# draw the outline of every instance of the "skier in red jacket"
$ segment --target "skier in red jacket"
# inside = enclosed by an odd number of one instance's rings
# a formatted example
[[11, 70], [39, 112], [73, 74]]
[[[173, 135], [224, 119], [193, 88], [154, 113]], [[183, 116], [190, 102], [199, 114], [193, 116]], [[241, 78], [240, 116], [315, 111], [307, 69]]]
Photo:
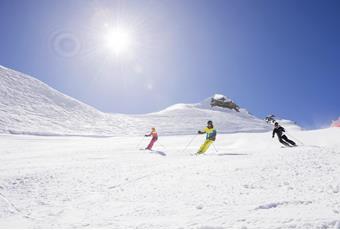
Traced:
[[155, 128], [151, 128], [151, 132], [150, 133], [145, 135], [146, 137], [151, 136], [152, 136], [152, 138], [149, 144], [145, 149], [150, 150], [152, 150], [152, 148], [154, 144], [158, 139], [158, 135]]

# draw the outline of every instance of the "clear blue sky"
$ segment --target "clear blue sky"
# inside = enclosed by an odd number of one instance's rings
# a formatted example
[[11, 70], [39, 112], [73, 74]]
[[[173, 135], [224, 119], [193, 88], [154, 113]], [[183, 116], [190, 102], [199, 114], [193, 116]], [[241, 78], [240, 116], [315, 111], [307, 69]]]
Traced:
[[[271, 113], [294, 120], [308, 128], [312, 128], [329, 123], [340, 115], [340, 0], [205, 0], [132, 1], [46, 0], [0, 0], [1, 35], [0, 40], [0, 64], [34, 76], [64, 93], [106, 112], [133, 113], [143, 113], [157, 111], [175, 103], [186, 102], [197, 102], [216, 93], [225, 94], [260, 118]], [[128, 51], [118, 56], [104, 46], [102, 38], [108, 25], [112, 27], [118, 24], [128, 29], [131, 44]]]

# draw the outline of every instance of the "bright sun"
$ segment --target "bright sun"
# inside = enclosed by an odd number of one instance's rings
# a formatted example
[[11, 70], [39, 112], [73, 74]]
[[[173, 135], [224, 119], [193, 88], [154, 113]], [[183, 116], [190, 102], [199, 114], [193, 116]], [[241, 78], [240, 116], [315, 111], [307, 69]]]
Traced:
[[131, 36], [128, 30], [124, 29], [125, 28], [115, 27], [117, 28], [112, 28], [108, 30], [104, 37], [104, 41], [107, 48], [114, 52], [115, 55], [120, 55], [129, 51], [132, 43]]

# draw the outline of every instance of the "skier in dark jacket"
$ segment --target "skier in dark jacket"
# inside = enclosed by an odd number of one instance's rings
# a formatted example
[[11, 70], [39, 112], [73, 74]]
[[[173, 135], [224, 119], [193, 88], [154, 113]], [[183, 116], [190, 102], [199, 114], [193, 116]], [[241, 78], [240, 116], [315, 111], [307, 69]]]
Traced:
[[275, 128], [274, 127], [272, 135], [273, 139], [276, 133], [280, 142], [281, 143], [286, 146], [290, 146], [289, 144], [293, 145], [291, 146], [296, 146], [296, 143], [293, 141], [287, 138], [287, 136], [282, 133], [285, 132], [285, 129], [278, 124], [278, 122], [274, 122], [276, 123], [274, 124]]

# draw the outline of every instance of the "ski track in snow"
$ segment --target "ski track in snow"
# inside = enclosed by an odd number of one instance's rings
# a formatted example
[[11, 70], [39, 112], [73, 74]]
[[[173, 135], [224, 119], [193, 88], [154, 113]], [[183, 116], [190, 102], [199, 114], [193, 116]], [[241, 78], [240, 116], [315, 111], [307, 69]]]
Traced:
[[[293, 133], [307, 144], [296, 148], [281, 148], [277, 140], [271, 140], [271, 133], [244, 133], [219, 135], [216, 144], [217, 154], [212, 146], [206, 155], [190, 156], [204, 140], [204, 136], [197, 137], [183, 154], [182, 150], [193, 136], [174, 136], [160, 137], [159, 142], [155, 144], [155, 149], [164, 152], [165, 156], [146, 151], [139, 151], [136, 145], [141, 139], [124, 137], [106, 138], [15, 136], [7, 135], [0, 135], [1, 162], [0, 171], [0, 227], [51, 228], [225, 228], [340, 228], [340, 166], [339, 128], [315, 131]], [[145, 146], [149, 139], [145, 139], [141, 146]]]

